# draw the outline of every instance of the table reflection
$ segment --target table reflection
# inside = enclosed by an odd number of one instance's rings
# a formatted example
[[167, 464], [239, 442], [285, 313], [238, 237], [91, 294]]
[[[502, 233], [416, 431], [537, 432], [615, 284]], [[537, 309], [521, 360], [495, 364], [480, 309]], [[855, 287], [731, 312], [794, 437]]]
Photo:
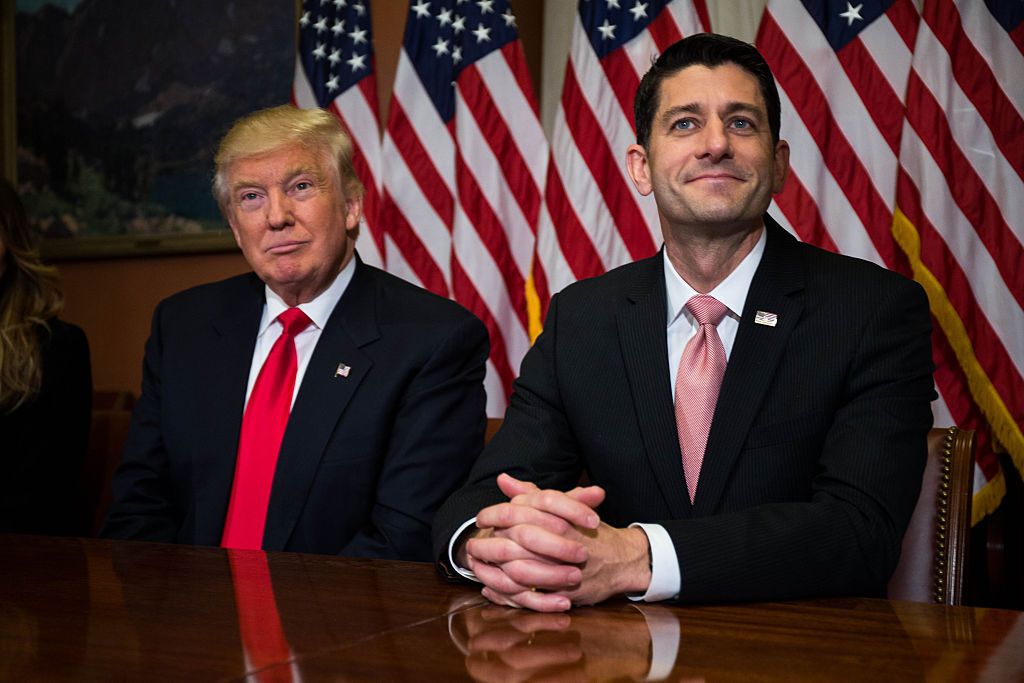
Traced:
[[852, 598], [752, 604], [688, 606], [635, 604], [620, 600], [555, 616], [496, 607], [483, 601], [476, 587], [444, 583], [427, 564], [136, 543], [0, 535], [0, 680], [233, 680], [285, 681], [354, 680], [798, 680], [862, 680], [993, 681], [1024, 680], [1024, 613]]

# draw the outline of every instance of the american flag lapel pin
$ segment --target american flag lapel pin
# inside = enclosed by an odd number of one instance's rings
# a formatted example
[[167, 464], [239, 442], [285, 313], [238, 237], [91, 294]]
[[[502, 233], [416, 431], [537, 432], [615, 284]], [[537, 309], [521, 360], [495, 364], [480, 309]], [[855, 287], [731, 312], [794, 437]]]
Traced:
[[339, 363], [337, 367], [335, 372], [334, 377], [341, 377], [346, 378], [349, 376], [351, 368], [347, 364], [343, 363]]
[[778, 319], [777, 314], [758, 310], [755, 315], [754, 322], [756, 324], [764, 325], [770, 327], [776, 327]]

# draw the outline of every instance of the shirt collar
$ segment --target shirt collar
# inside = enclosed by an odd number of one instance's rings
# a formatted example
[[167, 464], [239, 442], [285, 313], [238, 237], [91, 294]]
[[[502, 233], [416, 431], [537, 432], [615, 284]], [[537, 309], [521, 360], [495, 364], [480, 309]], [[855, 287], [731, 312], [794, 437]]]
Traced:
[[[760, 237], [750, 252], [732, 272], [715, 288], [709, 294], [728, 307], [730, 316], [739, 319], [741, 315], [750, 286], [765, 249], [767, 229], [762, 229]], [[698, 293], [680, 276], [671, 263], [667, 254], [667, 249], [662, 249], [665, 275], [667, 300], [667, 324], [671, 325], [679, 316], [685, 313], [690, 316], [685, 307], [686, 302]]]
[[[334, 309], [350, 283], [354, 274], [357, 259], [353, 256], [336, 277], [330, 286], [314, 299], [298, 306], [312, 321], [317, 328], [322, 330]], [[258, 334], [262, 335], [283, 311], [290, 307], [269, 286], [265, 285], [266, 303]]]

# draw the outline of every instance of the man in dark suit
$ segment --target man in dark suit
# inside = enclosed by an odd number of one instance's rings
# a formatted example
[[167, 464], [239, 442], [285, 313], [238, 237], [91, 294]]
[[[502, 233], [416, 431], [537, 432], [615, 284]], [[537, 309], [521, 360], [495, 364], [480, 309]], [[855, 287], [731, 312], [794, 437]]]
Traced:
[[[666, 245], [660, 254], [569, 287], [552, 299], [543, 333], [525, 359], [503, 426], [476, 464], [465, 487], [448, 500], [435, 521], [435, 556], [446, 570], [484, 583], [483, 595], [498, 603], [553, 612], [623, 594], [646, 600], [712, 601], [772, 599], [827, 594], [881, 595], [898, 558], [900, 542], [920, 489], [933, 392], [928, 303], [917, 284], [870, 264], [800, 244], [764, 213], [788, 170], [789, 146], [779, 138], [780, 102], [770, 70], [754, 47], [724, 36], [699, 34], [680, 41], [663, 53], [639, 85], [635, 108], [638, 143], [627, 150], [627, 167], [640, 194], [654, 193]], [[718, 308], [712, 320], [701, 320], [705, 307]], [[576, 487], [585, 469], [593, 485]]]
[[[163, 301], [157, 308], [145, 355], [142, 395], [134, 415], [122, 463], [113, 481], [114, 500], [103, 530], [106, 537], [418, 560], [430, 559], [430, 523], [441, 502], [462, 481], [482, 445], [485, 423], [483, 377], [489, 342], [483, 324], [463, 308], [360, 262], [353, 247], [361, 215], [363, 190], [352, 169], [352, 143], [330, 113], [285, 107], [261, 111], [239, 120], [220, 144], [214, 190], [222, 211], [254, 273], [191, 289]], [[301, 322], [297, 330], [284, 329], [290, 315]]]

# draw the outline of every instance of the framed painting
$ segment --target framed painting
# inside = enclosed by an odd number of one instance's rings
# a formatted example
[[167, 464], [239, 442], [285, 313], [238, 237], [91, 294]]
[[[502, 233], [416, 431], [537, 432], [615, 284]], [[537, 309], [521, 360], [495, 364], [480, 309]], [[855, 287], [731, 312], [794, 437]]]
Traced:
[[14, 55], [16, 105], [5, 107], [5, 116], [16, 116], [16, 183], [32, 220], [43, 236], [43, 255], [51, 259], [85, 258], [234, 249], [234, 242], [210, 192], [216, 144], [235, 119], [256, 109], [289, 101], [294, 65], [295, 0], [237, 0], [229, 3], [204, 0], [6, 0], [15, 3], [13, 46], [4, 47]]

